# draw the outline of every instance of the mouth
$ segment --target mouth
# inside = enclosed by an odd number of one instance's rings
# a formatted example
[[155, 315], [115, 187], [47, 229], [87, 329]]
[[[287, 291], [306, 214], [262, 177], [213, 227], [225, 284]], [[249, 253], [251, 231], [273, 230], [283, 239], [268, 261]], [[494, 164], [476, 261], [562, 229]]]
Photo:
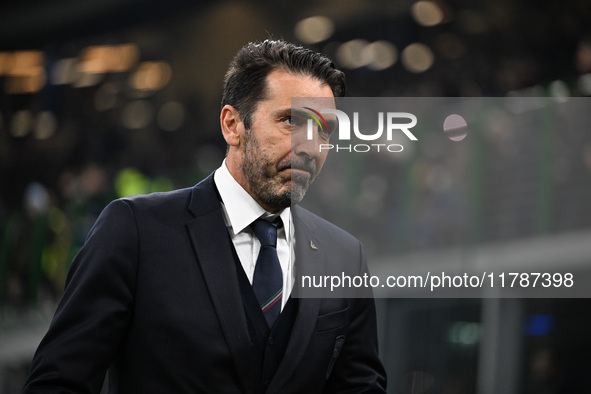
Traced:
[[314, 177], [313, 173], [308, 169], [294, 168], [290, 168], [289, 177], [290, 184], [293, 186], [296, 185], [308, 187], [312, 182]]
[[306, 173], [310, 176], [313, 176], [315, 173], [315, 166], [313, 161], [307, 162], [296, 162], [292, 161], [292, 162], [283, 164], [279, 167], [279, 171], [290, 170], [291, 173], [296, 173], [301, 174]]
[[288, 167], [281, 168], [280, 172], [285, 172], [289, 176], [289, 180], [298, 183], [308, 183], [313, 177], [313, 170], [309, 168], [293, 167]]
[[306, 174], [311, 176], [312, 175], [312, 171], [310, 169], [306, 169], [300, 168], [290, 167], [292, 168], [287, 168], [292, 172], [290, 173]]

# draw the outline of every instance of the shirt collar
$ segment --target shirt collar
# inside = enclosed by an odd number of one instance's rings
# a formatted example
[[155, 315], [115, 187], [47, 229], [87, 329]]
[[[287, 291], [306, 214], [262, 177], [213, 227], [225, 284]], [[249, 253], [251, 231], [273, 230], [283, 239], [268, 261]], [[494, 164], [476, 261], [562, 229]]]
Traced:
[[[226, 159], [216, 171], [214, 175], [214, 181], [220, 195], [226, 223], [231, 228], [234, 235], [239, 233], [249, 226], [255, 220], [259, 218], [276, 217], [277, 215], [271, 214], [263, 209], [233, 177], [226, 166]], [[287, 241], [289, 242], [290, 238], [291, 218], [290, 206], [280, 212], [278, 216], [281, 217]]]

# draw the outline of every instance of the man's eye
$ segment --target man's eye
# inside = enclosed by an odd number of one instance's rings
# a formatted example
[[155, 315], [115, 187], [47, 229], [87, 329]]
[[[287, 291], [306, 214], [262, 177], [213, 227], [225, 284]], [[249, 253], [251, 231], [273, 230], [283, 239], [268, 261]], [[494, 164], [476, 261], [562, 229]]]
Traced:
[[287, 124], [293, 127], [298, 127], [302, 125], [302, 121], [301, 121], [300, 117], [294, 116], [287, 116], [283, 121]]
[[328, 121], [327, 123], [328, 129], [323, 128], [323, 132], [329, 136], [333, 134], [333, 132], [335, 132], [337, 127], [337, 123], [336, 122]]
[[324, 127], [322, 127], [322, 128], [318, 130], [319, 136], [320, 136], [325, 139], [327, 139], [329, 138], [331, 134], [331, 130], [329, 128], [328, 130]]

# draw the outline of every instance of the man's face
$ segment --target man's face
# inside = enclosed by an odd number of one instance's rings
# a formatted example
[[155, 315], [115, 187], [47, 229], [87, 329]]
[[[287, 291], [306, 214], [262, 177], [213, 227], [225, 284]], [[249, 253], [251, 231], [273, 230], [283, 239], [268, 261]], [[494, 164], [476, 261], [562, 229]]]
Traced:
[[[309, 76], [298, 76], [282, 70], [274, 70], [267, 75], [267, 97], [258, 103], [252, 117], [251, 128], [244, 131], [240, 170], [238, 181], [261, 206], [272, 213], [300, 201], [320, 171], [326, 158], [326, 150], [319, 152], [319, 144], [327, 142], [328, 137], [316, 134], [315, 138], [309, 142], [306, 138], [305, 123], [301, 116], [292, 116], [291, 97], [326, 97], [326, 105], [322, 108], [334, 108], [334, 99], [330, 87]], [[318, 106], [317, 100], [314, 106]], [[239, 182], [243, 176], [243, 182]]]

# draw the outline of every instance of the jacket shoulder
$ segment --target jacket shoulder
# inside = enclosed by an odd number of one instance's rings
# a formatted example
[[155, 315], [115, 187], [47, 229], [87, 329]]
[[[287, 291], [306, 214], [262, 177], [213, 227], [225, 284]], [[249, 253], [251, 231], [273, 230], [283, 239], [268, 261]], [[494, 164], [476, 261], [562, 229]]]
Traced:
[[166, 192], [159, 192], [141, 195], [137, 195], [120, 198], [111, 203], [112, 204], [118, 201], [122, 202], [134, 208], [134, 210], [143, 211], [163, 211], [180, 210], [178, 209], [186, 210], [191, 196], [192, 188], [185, 188]]

